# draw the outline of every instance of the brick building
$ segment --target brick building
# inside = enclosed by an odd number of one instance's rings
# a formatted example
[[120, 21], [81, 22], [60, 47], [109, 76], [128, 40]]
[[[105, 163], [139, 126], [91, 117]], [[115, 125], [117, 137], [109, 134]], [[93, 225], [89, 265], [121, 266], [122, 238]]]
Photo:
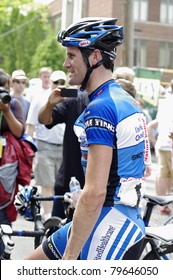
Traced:
[[91, 16], [92, 17], [114, 17], [118, 18], [117, 25], [124, 25], [125, 37], [124, 44], [118, 48], [118, 55], [115, 62], [116, 66], [122, 66], [127, 65], [134, 68], [139, 76], [150, 76], [159, 78], [163, 83], [167, 84], [173, 76], [173, 0], [55, 0], [50, 3], [50, 19], [56, 31], [59, 29], [64, 28], [73, 22], [83, 17]]

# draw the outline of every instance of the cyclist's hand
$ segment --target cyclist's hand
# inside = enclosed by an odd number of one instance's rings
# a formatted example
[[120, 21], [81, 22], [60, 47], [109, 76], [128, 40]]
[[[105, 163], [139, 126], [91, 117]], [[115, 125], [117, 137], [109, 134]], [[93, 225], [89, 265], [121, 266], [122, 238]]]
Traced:
[[64, 201], [70, 204], [70, 206], [74, 207], [75, 208], [81, 192], [82, 190], [75, 192], [70, 193], [72, 192], [69, 192], [65, 193], [64, 197]]
[[78, 190], [80, 191], [72, 192], [71, 194], [72, 204], [71, 204], [75, 209], [78, 200], [80, 196], [82, 190]]
[[64, 195], [64, 202], [68, 203], [70, 206], [72, 203], [72, 197], [70, 192], [66, 192]]

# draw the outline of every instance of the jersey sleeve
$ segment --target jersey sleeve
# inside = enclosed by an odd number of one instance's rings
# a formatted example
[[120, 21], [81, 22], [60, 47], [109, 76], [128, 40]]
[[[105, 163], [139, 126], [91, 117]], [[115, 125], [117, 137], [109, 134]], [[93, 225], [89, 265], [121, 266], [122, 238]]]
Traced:
[[116, 120], [116, 110], [115, 106], [112, 111], [110, 108], [110, 105], [113, 106], [113, 104], [109, 104], [109, 106], [107, 106], [106, 100], [101, 100], [94, 102], [86, 109], [84, 119], [85, 123], [85, 127], [88, 143], [88, 145], [93, 144], [97, 144], [109, 146], [114, 147], [114, 141], [116, 126], [117, 121]]

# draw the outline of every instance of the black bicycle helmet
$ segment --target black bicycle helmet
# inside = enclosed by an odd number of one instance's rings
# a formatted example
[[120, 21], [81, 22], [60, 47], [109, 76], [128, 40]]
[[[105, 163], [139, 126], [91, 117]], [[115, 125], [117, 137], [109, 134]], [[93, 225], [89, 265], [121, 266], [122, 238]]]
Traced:
[[[58, 37], [57, 39], [63, 46], [68, 47], [74, 46], [80, 48], [81, 51], [88, 68], [86, 75], [81, 87], [81, 90], [84, 90], [89, 77], [93, 70], [102, 64], [109, 59], [114, 60], [116, 57], [116, 47], [122, 43], [124, 39], [123, 28], [124, 27], [115, 25], [117, 20], [116, 18], [83, 18], [80, 22], [72, 24], [66, 30], [58, 32]], [[89, 64], [88, 58], [83, 51], [85, 49], [93, 50], [98, 48], [102, 52], [107, 55], [107, 59], [104, 58], [95, 65], [91, 67]]]

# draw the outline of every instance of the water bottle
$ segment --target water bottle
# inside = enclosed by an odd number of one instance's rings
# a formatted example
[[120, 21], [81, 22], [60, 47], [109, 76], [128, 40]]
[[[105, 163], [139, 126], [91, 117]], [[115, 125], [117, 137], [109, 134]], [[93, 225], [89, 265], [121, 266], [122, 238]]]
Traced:
[[80, 194], [81, 190], [80, 184], [78, 180], [77, 181], [76, 177], [72, 176], [74, 177], [71, 177], [69, 185], [69, 189], [70, 189], [72, 199], [73, 203], [72, 201], [72, 205], [75, 209], [76, 204]]
[[78, 180], [77, 181], [76, 177], [71, 177], [69, 185], [70, 191], [71, 193], [76, 192], [81, 190], [80, 184]]

